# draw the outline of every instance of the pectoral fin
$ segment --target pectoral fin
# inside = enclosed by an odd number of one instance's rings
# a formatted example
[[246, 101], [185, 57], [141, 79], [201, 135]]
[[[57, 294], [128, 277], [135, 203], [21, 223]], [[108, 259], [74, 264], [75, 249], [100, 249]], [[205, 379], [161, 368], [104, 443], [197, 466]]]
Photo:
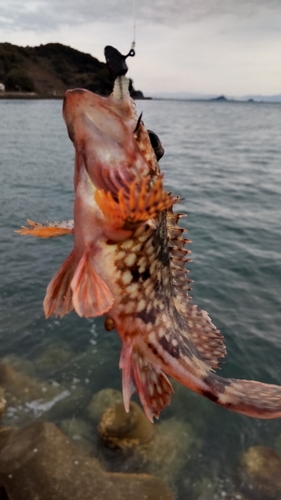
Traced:
[[71, 282], [72, 296], [72, 300], [73, 306], [77, 314], [82, 317], [93, 317], [100, 316], [107, 312], [112, 307], [114, 300], [113, 296], [111, 292], [104, 281], [96, 270], [91, 259], [91, 251], [87, 249], [80, 260], [72, 280]]
[[43, 304], [46, 319], [53, 314], [62, 317], [73, 309], [72, 302], [72, 293], [70, 285], [77, 263], [74, 251], [71, 252], [71, 253], [61, 266], [48, 285], [45, 298]]
[[26, 220], [31, 227], [22, 226], [22, 229], [17, 230], [14, 232], [24, 235], [28, 235], [43, 238], [48, 238], [55, 237], [67, 234], [73, 234], [74, 228], [74, 221], [72, 220], [60, 222], [50, 222], [45, 225], [38, 222], [35, 222], [29, 219]]

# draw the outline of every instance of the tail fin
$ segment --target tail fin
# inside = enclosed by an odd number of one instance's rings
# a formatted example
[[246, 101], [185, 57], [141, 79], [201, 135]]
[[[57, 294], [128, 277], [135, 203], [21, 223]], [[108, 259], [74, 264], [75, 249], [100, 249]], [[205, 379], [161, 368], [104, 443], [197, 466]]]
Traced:
[[148, 419], [152, 422], [154, 416], [158, 418], [162, 409], [167, 406], [170, 402], [173, 389], [168, 379], [161, 369], [147, 360], [140, 350], [130, 344], [123, 344], [119, 365], [122, 370], [122, 374], [123, 394], [125, 410], [129, 412], [129, 406], [130, 398], [136, 388], [146, 415]]
[[206, 381], [210, 389], [201, 393], [213, 401], [233, 411], [252, 417], [265, 419], [269, 419], [281, 417], [281, 386], [273, 385], [251, 380], [229, 379], [222, 378], [214, 374], [210, 374]]
[[71, 281], [73, 277], [77, 262], [75, 258], [74, 251], [72, 251], [52, 279], [47, 288], [46, 295], [43, 304], [46, 319], [53, 314], [56, 316], [63, 316], [68, 313], [73, 309], [72, 300], [72, 292], [70, 286]]

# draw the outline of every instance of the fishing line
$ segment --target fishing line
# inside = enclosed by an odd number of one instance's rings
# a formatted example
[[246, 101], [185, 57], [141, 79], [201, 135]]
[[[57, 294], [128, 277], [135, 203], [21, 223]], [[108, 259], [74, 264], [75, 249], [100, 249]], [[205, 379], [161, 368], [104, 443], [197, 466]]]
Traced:
[[130, 50], [127, 55], [122, 55], [117, 49], [111, 46], [106, 46], [104, 51], [106, 62], [112, 77], [114, 78], [114, 80], [118, 77], [126, 74], [128, 70], [128, 67], [125, 60], [129, 57], [135, 57], [136, 33], [136, 0], [133, 0], [133, 39]]
[[133, 0], [133, 41], [130, 49], [135, 51], [136, 39], [136, 0]]

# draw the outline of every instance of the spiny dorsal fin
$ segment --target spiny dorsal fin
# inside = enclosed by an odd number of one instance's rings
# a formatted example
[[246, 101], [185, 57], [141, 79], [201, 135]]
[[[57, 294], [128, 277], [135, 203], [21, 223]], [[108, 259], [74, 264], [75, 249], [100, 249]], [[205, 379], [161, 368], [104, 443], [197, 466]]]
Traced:
[[110, 191], [96, 190], [95, 195], [95, 200], [102, 211], [108, 223], [117, 228], [127, 228], [137, 223], [145, 222], [156, 217], [160, 213], [170, 207], [176, 202], [176, 198], [172, 196], [163, 189], [162, 176], [158, 177], [152, 186], [150, 186], [150, 177], [146, 176], [140, 183], [135, 180], [129, 187], [129, 194], [122, 188], [118, 192], [116, 201]]
[[190, 243], [190, 240], [183, 238], [182, 233], [186, 230], [178, 226], [178, 221], [182, 214], [174, 213], [172, 207], [167, 211], [167, 232], [169, 243], [170, 255], [171, 261], [170, 266], [175, 294], [174, 303], [177, 310], [181, 317], [184, 321], [186, 326], [181, 333], [183, 337], [192, 341], [198, 351], [200, 358], [213, 368], [217, 368], [219, 364], [218, 359], [224, 357], [226, 353], [226, 349], [224, 343], [224, 338], [212, 323], [207, 312], [199, 309], [196, 305], [190, 304], [189, 287], [190, 280], [186, 279], [188, 271], [185, 266], [185, 262], [192, 262], [186, 256], [190, 251], [185, 248], [186, 243]]

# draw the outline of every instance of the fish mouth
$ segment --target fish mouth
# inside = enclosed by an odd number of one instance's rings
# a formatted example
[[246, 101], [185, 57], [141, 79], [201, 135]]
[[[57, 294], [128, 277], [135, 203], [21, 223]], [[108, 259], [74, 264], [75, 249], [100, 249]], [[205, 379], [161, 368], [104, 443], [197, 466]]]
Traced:
[[116, 80], [113, 94], [106, 98], [82, 89], [68, 90], [65, 95], [63, 110], [63, 115], [67, 128], [69, 136], [79, 156], [83, 158], [84, 164], [91, 181], [97, 189], [102, 189], [116, 195], [120, 189], [129, 192], [130, 185], [136, 180], [140, 182], [146, 177], [153, 173], [146, 154], [149, 147], [155, 157], [146, 129], [140, 137], [139, 130], [135, 132], [138, 121], [134, 103], [122, 86], [122, 76]]

